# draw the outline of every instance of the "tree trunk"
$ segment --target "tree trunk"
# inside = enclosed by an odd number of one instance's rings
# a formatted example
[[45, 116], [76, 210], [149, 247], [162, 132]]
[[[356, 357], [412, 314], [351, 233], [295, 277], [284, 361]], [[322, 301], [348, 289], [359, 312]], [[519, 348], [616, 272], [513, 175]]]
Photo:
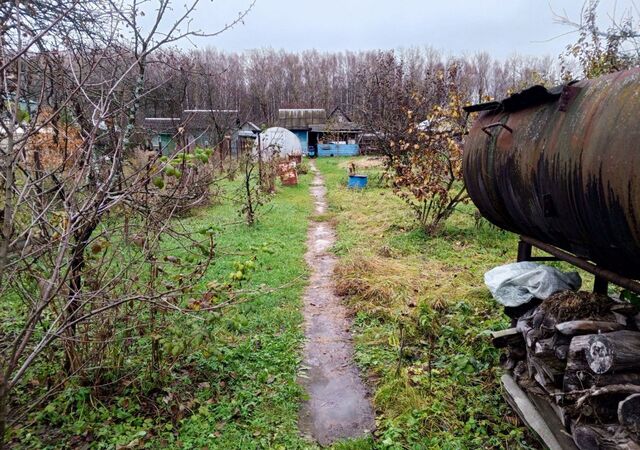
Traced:
[[596, 374], [604, 374], [629, 369], [640, 368], [640, 332], [624, 330], [598, 335], [587, 335], [574, 337], [571, 342], [567, 362], [567, 370], [571, 372], [581, 371], [587, 369]]
[[[82, 276], [85, 263], [85, 251], [92, 234], [97, 225], [97, 220], [92, 220], [83, 227], [76, 235], [70, 266], [69, 295], [69, 303], [67, 311], [67, 320], [71, 322], [77, 318], [76, 314], [81, 305], [81, 301], [79, 297], [81, 293], [83, 281]], [[76, 347], [76, 343], [71, 339], [65, 343], [65, 372], [69, 375], [75, 372], [78, 366]], [[76, 336], [76, 325], [72, 325], [68, 328], [67, 335], [72, 338]]]

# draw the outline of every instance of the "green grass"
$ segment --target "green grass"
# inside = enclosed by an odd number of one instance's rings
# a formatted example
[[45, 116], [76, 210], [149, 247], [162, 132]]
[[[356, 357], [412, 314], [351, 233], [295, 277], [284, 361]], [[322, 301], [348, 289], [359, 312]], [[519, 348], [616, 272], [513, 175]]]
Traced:
[[[225, 391], [201, 413], [190, 416], [183, 422], [179, 437], [183, 448], [297, 448], [306, 445], [299, 438], [296, 425], [301, 392], [296, 382], [297, 369], [300, 361], [299, 350], [303, 336], [301, 328], [302, 318], [300, 310], [302, 291], [306, 283], [307, 268], [303, 257], [311, 203], [308, 191], [309, 176], [303, 176], [299, 186], [282, 188], [273, 201], [264, 208], [268, 211], [253, 228], [240, 225], [227, 229], [217, 245], [221, 251], [239, 252], [248, 251], [251, 246], [266, 242], [274, 252], [259, 257], [259, 265], [251, 280], [252, 286], [285, 287], [268, 294], [258, 296], [255, 300], [226, 311], [220, 336], [225, 336], [230, 343], [211, 368], [219, 383], [225, 381]], [[235, 258], [224, 258], [211, 273], [211, 278], [221, 277], [231, 269]], [[195, 228], [208, 224], [211, 219], [211, 211], [202, 211], [194, 221]], [[227, 205], [216, 210], [217, 215], [232, 217], [236, 208]]]
[[[193, 329], [203, 329], [214, 352], [205, 352], [200, 348], [185, 348], [169, 369], [170, 382], [158, 389], [151, 385], [123, 387], [116, 398], [97, 398], [91, 388], [70, 384], [43, 409], [32, 414], [26, 423], [10, 432], [15, 447], [53, 449], [86, 445], [90, 448], [170, 448], [193, 449], [309, 448], [309, 444], [300, 437], [297, 428], [298, 411], [303, 394], [296, 382], [303, 337], [301, 307], [301, 299], [308, 273], [304, 257], [306, 236], [312, 205], [308, 187], [311, 176], [305, 175], [297, 187], [281, 187], [272, 202], [264, 206], [258, 223], [253, 228], [242, 224], [237, 212], [238, 206], [228, 201], [218, 205], [200, 209], [183, 221], [187, 230], [197, 231], [212, 225], [236, 223], [225, 227], [216, 237], [216, 258], [201, 284], [225, 278], [237, 262], [242, 262], [255, 253], [255, 246], [268, 248], [267, 252], [259, 252], [256, 269], [242, 289], [259, 292], [244, 303], [226, 308], [222, 314], [203, 313], [190, 316], [175, 314], [168, 316], [167, 340], [179, 340]], [[140, 373], [139, 379], [148, 379], [148, 348], [139, 340], [136, 358], [128, 365]], [[56, 364], [44, 364], [33, 371], [41, 373]], [[187, 253], [177, 249], [175, 257], [182, 258]]]
[[[536, 444], [502, 400], [499, 389], [498, 351], [490, 344], [486, 331], [505, 328], [510, 324], [483, 284], [483, 274], [490, 268], [516, 260], [517, 236], [498, 230], [484, 221], [477, 225], [472, 204], [461, 205], [438, 236], [428, 236], [416, 226], [410, 209], [387, 188], [376, 182], [380, 169], [373, 167], [358, 170], [370, 174], [370, 186], [361, 192], [346, 189], [348, 159], [321, 159], [316, 163], [325, 176], [328, 188], [329, 213], [337, 224], [338, 240], [334, 250], [341, 259], [337, 269], [337, 289], [345, 295], [355, 317], [354, 328], [357, 361], [373, 385], [378, 428], [374, 448], [449, 449], [505, 448], [537, 448]], [[356, 158], [356, 164], [364, 164], [367, 158]]]
[[[257, 267], [242, 290], [257, 291], [247, 302], [226, 308], [222, 314], [167, 315], [164, 341], [174, 344], [196, 332], [206, 336], [205, 346], [185, 346], [164, 375], [170, 379], [159, 388], [149, 381], [149, 342], [140, 338], [126, 367], [139, 373], [138, 382], [122, 387], [115, 396], [97, 396], [91, 388], [72, 383], [9, 435], [17, 448], [172, 448], [191, 449], [316, 448], [314, 444], [301, 439], [297, 427], [298, 410], [305, 395], [296, 382], [303, 338], [302, 295], [309, 273], [304, 258], [309, 220], [329, 221], [337, 226], [338, 240], [333, 250], [340, 258], [335, 277], [337, 287], [354, 313], [355, 357], [372, 388], [377, 416], [376, 436], [334, 444], [335, 450], [360, 450], [377, 448], [419, 449], [536, 448], [535, 443], [502, 400], [499, 393], [498, 351], [491, 346], [485, 331], [507, 327], [508, 322], [482, 282], [484, 272], [497, 265], [515, 261], [517, 238], [484, 222], [476, 223], [473, 205], [462, 205], [438, 236], [428, 236], [416, 226], [410, 209], [379, 180], [379, 167], [363, 167], [358, 171], [370, 174], [370, 187], [360, 192], [346, 189], [347, 167], [351, 159], [316, 159], [328, 187], [329, 212], [315, 217], [309, 192], [310, 175], [302, 175], [300, 186], [281, 188], [271, 203], [265, 206], [258, 224], [252, 228], [242, 224], [235, 205], [229, 201], [197, 210], [182, 222], [190, 232], [224, 224], [216, 237], [216, 258], [200, 285], [227, 277], [237, 264], [257, 254]], [[45, 390], [44, 381], [60, 367], [54, 357], [34, 367], [35, 378]], [[175, 256], [184, 260], [188, 252], [177, 248]], [[355, 158], [356, 164], [365, 165], [367, 158]], [[593, 279], [582, 274], [588, 288]], [[228, 192], [236, 187], [234, 183], [225, 186]], [[10, 311], [2, 310], [3, 323]]]

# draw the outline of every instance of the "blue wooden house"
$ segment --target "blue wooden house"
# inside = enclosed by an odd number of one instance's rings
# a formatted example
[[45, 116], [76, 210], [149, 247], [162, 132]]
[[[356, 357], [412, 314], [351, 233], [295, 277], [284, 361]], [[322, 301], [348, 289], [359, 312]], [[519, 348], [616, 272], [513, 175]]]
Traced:
[[145, 128], [151, 139], [152, 148], [166, 155], [173, 154], [177, 148], [212, 147], [223, 143], [230, 131], [235, 130], [239, 124], [237, 110], [192, 109], [182, 111], [181, 117], [169, 118], [164, 117], [158, 118], [145, 118], [144, 123]]
[[360, 154], [359, 141], [362, 134], [362, 128], [353, 122], [338, 106], [327, 117], [326, 110], [322, 109], [280, 109], [278, 125], [293, 132], [300, 140], [303, 152], [311, 156], [329, 157], [334, 156], [355, 156]]

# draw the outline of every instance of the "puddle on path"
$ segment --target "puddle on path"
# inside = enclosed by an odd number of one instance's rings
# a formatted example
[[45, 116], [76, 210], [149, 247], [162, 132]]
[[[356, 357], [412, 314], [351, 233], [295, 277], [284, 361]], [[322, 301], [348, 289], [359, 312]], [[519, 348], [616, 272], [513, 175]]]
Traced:
[[[353, 346], [349, 330], [350, 324], [346, 309], [334, 292], [333, 275], [336, 259], [329, 251], [336, 239], [333, 227], [328, 222], [312, 222], [308, 234], [308, 250], [305, 256], [306, 262], [312, 269], [312, 275], [304, 296], [304, 308], [306, 341], [304, 350], [303, 375], [299, 380], [309, 396], [302, 409], [299, 424], [302, 433], [312, 438], [321, 445], [327, 445], [340, 440], [362, 436], [374, 430], [375, 418], [366, 388], [353, 361]], [[311, 161], [311, 169], [315, 176], [311, 188], [317, 214], [325, 213], [327, 208], [323, 178]]]

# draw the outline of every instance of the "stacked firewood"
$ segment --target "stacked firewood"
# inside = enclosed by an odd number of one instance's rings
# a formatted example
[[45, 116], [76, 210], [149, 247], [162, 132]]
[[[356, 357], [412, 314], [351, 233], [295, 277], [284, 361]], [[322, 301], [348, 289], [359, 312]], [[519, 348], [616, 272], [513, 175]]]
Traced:
[[640, 316], [638, 309], [630, 303], [591, 293], [566, 291], [553, 295], [518, 318], [516, 327], [494, 335], [494, 344], [507, 349], [502, 361], [519, 385], [530, 395], [545, 399], [580, 449], [600, 449], [617, 448], [640, 449]]

